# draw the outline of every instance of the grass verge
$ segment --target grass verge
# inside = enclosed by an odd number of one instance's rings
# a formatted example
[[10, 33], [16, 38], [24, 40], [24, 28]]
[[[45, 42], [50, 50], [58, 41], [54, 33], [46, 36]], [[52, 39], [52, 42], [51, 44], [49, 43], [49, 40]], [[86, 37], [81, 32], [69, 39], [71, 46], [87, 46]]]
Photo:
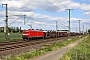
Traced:
[[[22, 40], [22, 33], [10, 33], [9, 37], [9, 41], [18, 41]], [[5, 33], [1, 33], [0, 31], [0, 42], [5, 42], [6, 41], [5, 38]]]
[[90, 35], [88, 38], [84, 40], [80, 43], [70, 50], [60, 59], [58, 60], [90, 60]]
[[26, 60], [37, 56], [41, 56], [40, 55], [45, 53], [51, 51], [58, 49], [71, 43], [74, 42], [79, 39], [85, 37], [83, 36], [69, 40], [60, 40], [60, 41], [56, 43], [51, 43], [53, 44], [46, 46], [48, 45], [44, 44], [43, 47], [45, 47], [39, 50], [25, 53], [21, 54], [23, 55], [12, 57], [14, 58], [8, 58], [4, 60]]

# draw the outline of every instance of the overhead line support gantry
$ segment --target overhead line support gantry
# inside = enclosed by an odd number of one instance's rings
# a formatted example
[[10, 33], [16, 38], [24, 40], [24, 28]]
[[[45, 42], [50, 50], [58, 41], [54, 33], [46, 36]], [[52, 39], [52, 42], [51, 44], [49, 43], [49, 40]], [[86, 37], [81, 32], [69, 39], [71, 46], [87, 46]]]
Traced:
[[74, 9], [65, 9], [69, 11], [69, 23], [68, 30], [69, 28], [68, 32], [70, 36], [70, 11]]

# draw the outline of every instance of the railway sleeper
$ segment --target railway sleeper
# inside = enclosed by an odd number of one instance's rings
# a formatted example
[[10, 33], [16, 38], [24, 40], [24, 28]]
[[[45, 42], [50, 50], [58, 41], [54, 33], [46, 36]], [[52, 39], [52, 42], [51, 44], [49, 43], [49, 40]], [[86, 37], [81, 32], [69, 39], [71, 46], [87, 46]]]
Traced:
[[5, 50], [10, 50], [10, 48], [5, 48]]
[[5, 48], [0, 48], [0, 52], [3, 51], [5, 51]]
[[21, 47], [27, 47], [24, 45], [17, 45]]
[[9, 49], [14, 49], [14, 47], [5, 47]]
[[35, 45], [35, 43], [30, 43], [31, 45]]
[[30, 46], [30, 44], [29, 44], [25, 44], [23, 45]]
[[15, 48], [21, 48], [18, 46], [11, 46]]

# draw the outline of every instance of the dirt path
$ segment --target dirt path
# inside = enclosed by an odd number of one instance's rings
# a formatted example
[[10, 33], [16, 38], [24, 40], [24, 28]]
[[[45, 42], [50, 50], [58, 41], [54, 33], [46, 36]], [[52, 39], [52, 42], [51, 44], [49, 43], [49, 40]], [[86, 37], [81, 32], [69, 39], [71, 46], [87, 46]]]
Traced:
[[67, 53], [65, 52], [71, 49], [73, 47], [79, 43], [83, 40], [87, 38], [87, 36], [73, 43], [68, 45], [68, 46], [63, 47], [60, 49], [50, 52], [47, 53], [35, 58], [29, 59], [32, 60], [57, 60], [63, 56], [63, 54]]

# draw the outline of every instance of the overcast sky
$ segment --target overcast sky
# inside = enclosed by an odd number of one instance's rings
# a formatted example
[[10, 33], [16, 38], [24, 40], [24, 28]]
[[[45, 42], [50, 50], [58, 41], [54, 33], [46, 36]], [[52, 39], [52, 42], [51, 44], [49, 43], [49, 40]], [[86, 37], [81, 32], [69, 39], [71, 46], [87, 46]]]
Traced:
[[[30, 25], [32, 25], [32, 28], [35, 29], [39, 29], [52, 30], [56, 30], [56, 22], [57, 20], [58, 30], [68, 29], [68, 24], [69, 26], [68, 19], [69, 21], [68, 16], [68, 10], [66, 9], [74, 9], [70, 11], [71, 13], [70, 23], [71, 31], [78, 31], [79, 29], [79, 20], [81, 20], [80, 27], [81, 27], [81, 31], [83, 31], [83, 24], [84, 26], [84, 31], [86, 31], [86, 27], [88, 30], [90, 27], [90, 1], [88, 0], [0, 0], [0, 26], [3, 26], [4, 28], [5, 24], [5, 19], [6, 19], [5, 15], [6, 9], [5, 10], [6, 6], [4, 5], [3, 6], [2, 8], [2, 4], [9, 4], [8, 5], [8, 23], [9, 27], [22, 27], [22, 29], [30, 29]], [[26, 15], [25, 20], [25, 26], [24, 23], [24, 16], [22, 15]], [[19, 16], [16, 16], [17, 15]]]

